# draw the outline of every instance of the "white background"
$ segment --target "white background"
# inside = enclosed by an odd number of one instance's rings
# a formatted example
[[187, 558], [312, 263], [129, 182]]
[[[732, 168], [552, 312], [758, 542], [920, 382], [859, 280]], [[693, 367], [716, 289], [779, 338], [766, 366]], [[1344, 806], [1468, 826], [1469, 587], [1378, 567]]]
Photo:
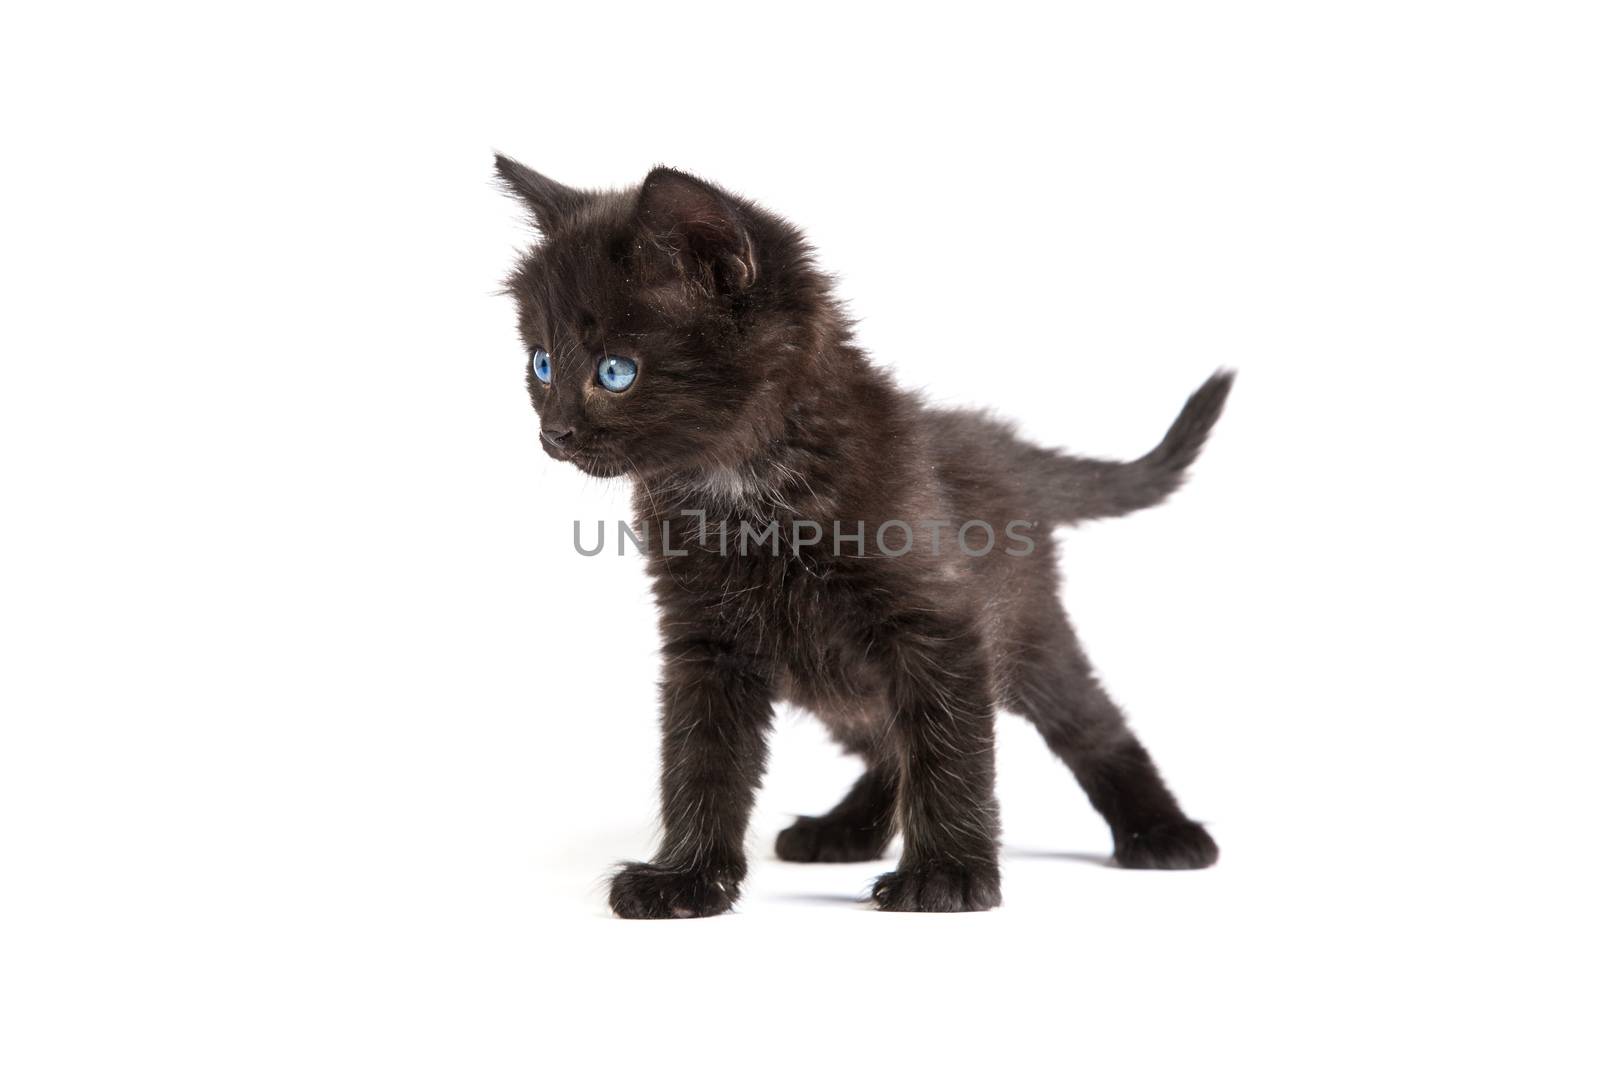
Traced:
[[[876, 16], [855, 5], [602, 8], [508, 8], [52, 6], [10, 11], [1, 40], [3, 735], [0, 739], [0, 1057], [10, 1064], [958, 1062], [1594, 1062], [1595, 934], [1595, 361], [1600, 355], [1596, 24], [1585, 4], [964, 6]], [[776, 829], [837, 799], [854, 772], [811, 721], [785, 715], [751, 838], [753, 872], [737, 914], [700, 922], [621, 923], [603, 905], [607, 865], [649, 854], [654, 815], [654, 622], [638, 560], [575, 555], [570, 522], [624, 516], [626, 486], [590, 482], [539, 453], [510, 303], [494, 290], [531, 234], [489, 178], [495, 148], [575, 185], [624, 185], [666, 161], [755, 197], [807, 227], [861, 320], [861, 338], [907, 387], [1010, 414], [1037, 440], [1120, 458], [1145, 450], [1215, 365], [1240, 369], [1234, 399], [1190, 486], [1164, 508], [1065, 537], [1066, 600], [1094, 657], [1191, 813], [1209, 822], [1224, 851], [1216, 870], [1174, 875], [1107, 868], [1108, 833], [1035, 735], [1008, 715], [999, 733], [1007, 904], [983, 916], [881, 916], [855, 902], [885, 864], [791, 868], [771, 858]]]

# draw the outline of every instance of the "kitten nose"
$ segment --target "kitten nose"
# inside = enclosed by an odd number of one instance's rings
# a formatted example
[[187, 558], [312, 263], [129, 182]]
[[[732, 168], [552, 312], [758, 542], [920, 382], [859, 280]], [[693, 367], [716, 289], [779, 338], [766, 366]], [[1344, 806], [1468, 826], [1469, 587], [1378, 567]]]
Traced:
[[564, 451], [572, 445], [575, 432], [571, 427], [554, 427], [541, 431], [541, 436], [553, 448]]

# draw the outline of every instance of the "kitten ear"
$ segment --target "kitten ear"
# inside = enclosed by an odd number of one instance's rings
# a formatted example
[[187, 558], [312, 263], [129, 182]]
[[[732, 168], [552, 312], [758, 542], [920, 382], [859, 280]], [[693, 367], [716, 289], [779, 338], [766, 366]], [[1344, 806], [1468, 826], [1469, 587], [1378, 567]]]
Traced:
[[497, 154], [495, 158], [496, 171], [509, 191], [530, 207], [539, 230], [548, 234], [562, 218], [574, 211], [589, 199], [589, 194], [558, 183], [503, 155]]
[[640, 225], [655, 245], [678, 259], [682, 266], [710, 271], [717, 286], [725, 291], [743, 290], [756, 279], [756, 250], [737, 203], [717, 188], [690, 175], [665, 167], [657, 167], [646, 177], [641, 190], [638, 210]]

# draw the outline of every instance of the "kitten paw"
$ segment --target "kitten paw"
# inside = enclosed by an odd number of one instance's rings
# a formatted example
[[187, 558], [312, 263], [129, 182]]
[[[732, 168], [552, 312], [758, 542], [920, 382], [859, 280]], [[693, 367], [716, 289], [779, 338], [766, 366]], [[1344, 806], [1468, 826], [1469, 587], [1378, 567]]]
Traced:
[[1206, 830], [1192, 820], [1167, 824], [1117, 838], [1114, 859], [1123, 868], [1176, 870], [1205, 868], [1215, 864], [1219, 855], [1219, 848]]
[[629, 863], [612, 878], [609, 903], [617, 917], [632, 919], [694, 918], [716, 915], [730, 910], [738, 894], [738, 884], [726, 876], [719, 877], [703, 871], [672, 869], [646, 863]]
[[949, 912], [982, 911], [996, 907], [1001, 901], [999, 871], [992, 865], [967, 867], [935, 862], [897, 870], [881, 876], [874, 885], [871, 897], [881, 911]]
[[821, 817], [802, 817], [777, 836], [776, 853], [781, 860], [804, 863], [843, 863], [868, 861], [880, 859], [888, 846], [882, 829], [863, 828]]

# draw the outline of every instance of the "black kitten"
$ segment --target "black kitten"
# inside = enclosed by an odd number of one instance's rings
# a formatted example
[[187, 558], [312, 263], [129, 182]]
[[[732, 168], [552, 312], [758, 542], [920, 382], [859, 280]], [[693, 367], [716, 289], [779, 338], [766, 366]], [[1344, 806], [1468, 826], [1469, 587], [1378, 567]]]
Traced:
[[1008, 427], [977, 414], [926, 409], [866, 360], [799, 231], [773, 214], [697, 178], [661, 167], [624, 192], [579, 192], [499, 156], [496, 168], [545, 236], [511, 276], [544, 451], [597, 477], [629, 475], [660, 614], [665, 669], [661, 688], [663, 842], [652, 862], [626, 865], [611, 882], [611, 908], [625, 918], [710, 916], [730, 909], [745, 874], [744, 833], [765, 760], [774, 701], [787, 700], [816, 712], [841, 744], [866, 762], [865, 774], [830, 813], [797, 821], [777, 838], [778, 856], [803, 863], [878, 859], [898, 830], [905, 844], [898, 869], [877, 879], [872, 898], [888, 911], [986, 910], [1000, 903], [993, 742], [994, 709], [1002, 704], [1032, 720], [1112, 828], [1116, 860], [1125, 867], [1183, 869], [1210, 866], [1219, 853], [1208, 832], [1184, 814], [1095, 676], [1059, 604], [1050, 527], [1127, 513], [1160, 502], [1178, 486], [1224, 406], [1232, 375], [1219, 371], [1191, 397], [1158, 447], [1131, 464], [1079, 458], [1020, 441]]

